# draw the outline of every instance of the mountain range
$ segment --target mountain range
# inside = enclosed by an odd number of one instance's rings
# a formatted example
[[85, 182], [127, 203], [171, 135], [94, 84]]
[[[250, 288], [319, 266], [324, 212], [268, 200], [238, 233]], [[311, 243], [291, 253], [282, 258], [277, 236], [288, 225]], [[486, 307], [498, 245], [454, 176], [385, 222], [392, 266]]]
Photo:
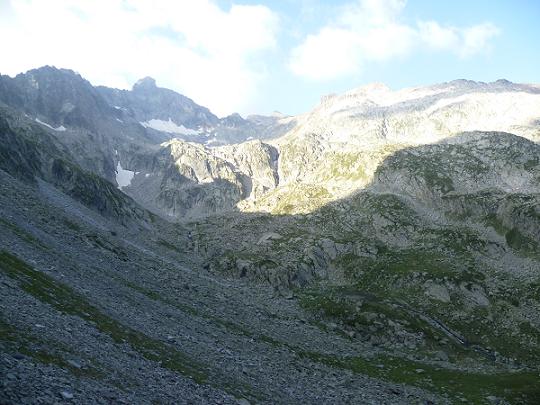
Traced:
[[2, 296], [0, 315], [2, 372], [1, 402], [147, 403], [151, 402], [228, 403], [536, 403], [540, 393], [540, 85], [460, 80], [394, 91], [381, 84], [366, 85], [339, 95], [324, 96], [314, 110], [298, 116], [231, 116], [220, 118], [187, 97], [156, 85], [154, 78], [142, 78], [128, 91], [94, 86], [72, 70], [43, 67], [13, 77], [0, 76], [0, 288]]

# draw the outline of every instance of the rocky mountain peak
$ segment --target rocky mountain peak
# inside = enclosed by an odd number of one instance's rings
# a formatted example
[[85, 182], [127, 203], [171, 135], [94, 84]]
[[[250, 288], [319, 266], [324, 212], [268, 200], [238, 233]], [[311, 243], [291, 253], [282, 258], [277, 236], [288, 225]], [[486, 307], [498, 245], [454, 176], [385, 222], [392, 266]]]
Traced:
[[82, 128], [97, 132], [101, 122], [107, 119], [113, 109], [97, 93], [94, 87], [78, 73], [72, 70], [57, 68], [53, 66], [44, 66], [18, 75], [14, 78], [7, 76], [0, 76], [0, 100], [6, 104], [13, 107], [23, 109], [28, 116], [45, 123], [44, 125], [50, 128], [60, 128], [62, 132], [67, 128]]
[[79, 79], [80, 80], [85, 80], [78, 73], [70, 69], [60, 68], [50, 65], [46, 65], [41, 67], [27, 71], [26, 73], [21, 73], [16, 76], [20, 77], [35, 76], [43, 77], [47, 77], [54, 78], [52, 77], [63, 78], [70, 77]]
[[512, 85], [514, 84], [510, 81], [506, 79], [502, 78], [495, 81], [495, 83], [502, 85]]
[[147, 76], [137, 81], [133, 86], [133, 91], [140, 90], [146, 90], [153, 89], [157, 88], [156, 82], [154, 78]]
[[57, 68], [53, 66], [44, 66], [39, 68], [30, 70], [25, 73], [18, 74], [13, 80], [20, 88], [25, 88], [27, 93], [32, 91], [51, 92], [75, 92], [79, 89], [86, 89], [91, 88], [91, 84], [75, 71], [68, 69]]
[[245, 120], [241, 117], [241, 115], [237, 113], [234, 113], [227, 116], [222, 119], [222, 124], [233, 127], [239, 126], [243, 124], [244, 124]]
[[464, 87], [475, 87], [479, 85], [479, 84], [483, 84], [483, 82], [478, 82], [473, 80], [463, 79], [455, 79], [448, 83], [455, 85], [458, 85]]

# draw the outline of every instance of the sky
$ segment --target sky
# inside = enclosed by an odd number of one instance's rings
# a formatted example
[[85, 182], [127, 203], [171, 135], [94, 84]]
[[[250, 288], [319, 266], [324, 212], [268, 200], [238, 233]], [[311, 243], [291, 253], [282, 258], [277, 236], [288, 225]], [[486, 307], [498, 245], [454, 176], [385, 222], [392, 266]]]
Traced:
[[461, 78], [488, 82], [503, 78], [516, 82], [540, 83], [540, 0], [456, 0], [452, 1], [406, 0], [233, 0], [0, 0], [0, 74], [12, 75], [45, 65], [74, 69], [93, 84], [128, 89], [140, 78], [150, 76], [156, 79], [158, 86], [170, 88], [191, 98], [220, 116], [236, 112], [246, 115], [255, 113], [266, 114], [276, 111], [291, 115], [306, 112], [316, 106], [323, 95], [342, 92], [373, 82], [381, 82], [393, 89], [432, 84]]

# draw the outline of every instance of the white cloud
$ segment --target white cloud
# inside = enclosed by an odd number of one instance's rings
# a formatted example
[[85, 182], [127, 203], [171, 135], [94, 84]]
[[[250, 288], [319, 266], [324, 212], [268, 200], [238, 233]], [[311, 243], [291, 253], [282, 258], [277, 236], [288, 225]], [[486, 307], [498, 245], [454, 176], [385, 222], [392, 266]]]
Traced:
[[429, 21], [423, 22], [424, 21], [418, 23], [419, 35], [428, 46], [434, 49], [441, 50], [458, 48], [460, 44], [460, 39], [458, 30], [451, 27], [443, 27], [434, 21]]
[[489, 41], [494, 37], [499, 34], [499, 29], [491, 23], [484, 23], [465, 28], [449, 27], [443, 27], [434, 21], [418, 22], [418, 31], [420, 39], [426, 44], [433, 49], [440, 50], [448, 50], [453, 52], [463, 58], [472, 56], [483, 51], [489, 47]]
[[267, 7], [258, 5], [234, 5], [224, 11], [211, 0], [133, 0], [129, 1], [115, 0], [53, 0], [49, 1], [31, 0], [10, 0], [11, 9], [0, 16], [0, 39], [2, 43], [2, 58], [0, 62], [0, 72], [11, 75], [46, 64], [74, 69], [93, 83], [116, 87], [127, 88], [138, 79], [149, 75], [155, 77], [160, 85], [172, 88], [181, 92], [220, 114], [246, 110], [257, 96], [257, 89], [264, 75], [252, 64], [254, 57], [275, 47], [278, 27], [278, 16]]
[[489, 46], [489, 41], [501, 31], [492, 23], [485, 23], [479, 25], [473, 26], [462, 30], [463, 41], [463, 45], [459, 52], [461, 56], [465, 57], [473, 55], [485, 49]]
[[440, 25], [437, 21], [420, 21], [415, 25], [403, 23], [400, 18], [406, 5], [406, 0], [360, 0], [344, 7], [338, 17], [314, 34], [307, 35], [301, 44], [292, 50], [289, 65], [290, 69], [297, 75], [316, 80], [332, 79], [359, 72], [365, 64], [374, 61], [382, 61], [409, 55], [416, 49], [424, 47], [431, 50], [448, 51], [462, 57], [469, 57], [481, 52], [488, 48], [491, 39], [499, 33], [497, 27], [490, 23], [486, 23], [463, 28]]
[[360, 57], [356, 51], [359, 46], [356, 36], [349, 31], [337, 28], [323, 28], [318, 35], [309, 35], [301, 46], [293, 50], [291, 65], [293, 72], [313, 78], [324, 78], [342, 75], [351, 73], [355, 71], [360, 62]]

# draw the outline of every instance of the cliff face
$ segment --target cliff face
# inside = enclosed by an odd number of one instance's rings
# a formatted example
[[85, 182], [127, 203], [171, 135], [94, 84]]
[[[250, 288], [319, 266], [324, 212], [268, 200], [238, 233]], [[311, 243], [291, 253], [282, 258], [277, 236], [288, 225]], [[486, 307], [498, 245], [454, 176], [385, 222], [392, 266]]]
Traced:
[[138, 204], [115, 187], [112, 183], [90, 171], [85, 170], [78, 165], [69, 148], [64, 145], [39, 124], [30, 120], [18, 112], [7, 107], [0, 107], [0, 134], [1, 138], [0, 155], [0, 169], [14, 177], [30, 184], [37, 185], [41, 180], [49, 183], [81, 203], [107, 217], [112, 218], [127, 225], [140, 226], [148, 226], [152, 214], [140, 208]]

